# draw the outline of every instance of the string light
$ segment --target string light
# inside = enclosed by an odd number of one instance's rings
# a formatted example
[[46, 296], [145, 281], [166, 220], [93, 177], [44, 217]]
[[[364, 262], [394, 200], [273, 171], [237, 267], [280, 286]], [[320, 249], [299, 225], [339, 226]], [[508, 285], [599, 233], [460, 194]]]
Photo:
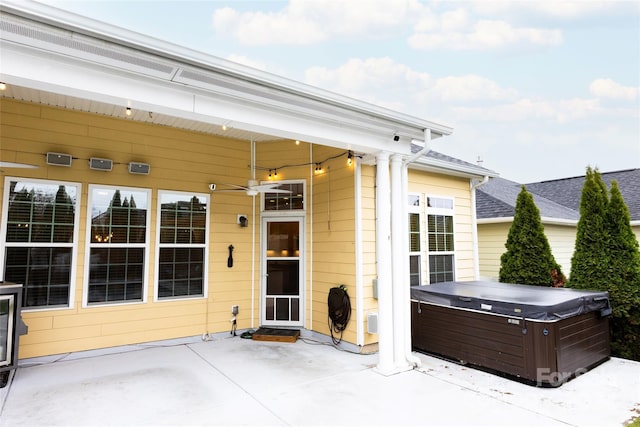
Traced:
[[306, 166], [315, 165], [314, 174], [320, 174], [324, 173], [323, 163], [327, 163], [331, 160], [339, 158], [343, 156], [347, 156], [347, 164], [349, 167], [353, 165], [355, 161], [355, 158], [362, 158], [362, 156], [354, 153], [352, 150], [348, 150], [336, 155], [327, 158], [323, 160], [318, 162], [314, 162], [295, 164], [286, 164], [273, 168], [261, 167], [257, 166], [256, 168], [264, 171], [269, 171], [268, 179], [277, 179], [277, 169], [281, 169], [301, 167]]

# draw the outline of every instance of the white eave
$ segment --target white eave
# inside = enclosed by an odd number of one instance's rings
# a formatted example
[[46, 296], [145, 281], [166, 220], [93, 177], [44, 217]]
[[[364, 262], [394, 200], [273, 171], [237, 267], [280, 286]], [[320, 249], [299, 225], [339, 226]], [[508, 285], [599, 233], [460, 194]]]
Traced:
[[500, 175], [499, 174], [491, 170], [464, 163], [458, 163], [431, 158], [426, 156], [423, 156], [415, 162], [410, 164], [408, 168], [427, 172], [444, 173], [451, 176], [455, 176], [473, 179], [482, 179], [485, 177], [494, 178]]
[[[238, 64], [170, 43], [41, 4], [28, 2], [3, 1], [0, 5], [0, 75], [3, 81], [16, 87], [15, 92], [2, 95], [35, 102], [45, 99], [52, 105], [99, 113], [110, 111], [113, 116], [124, 117], [124, 106], [130, 106], [135, 112], [133, 119], [214, 133], [223, 125], [234, 129], [236, 138], [265, 140], [294, 139], [368, 152], [382, 150], [410, 154], [411, 139], [422, 139], [425, 129], [430, 129], [433, 138], [451, 134], [452, 128], [373, 105]], [[393, 135], [400, 135], [400, 142], [393, 142]]]
[[[561, 218], [545, 217], [541, 217], [541, 223], [549, 225], [572, 226], [577, 226], [578, 220], [565, 219]], [[486, 224], [513, 223], [514, 217], [512, 216], [510, 217], [499, 217], [489, 218], [477, 219], [477, 225]]]

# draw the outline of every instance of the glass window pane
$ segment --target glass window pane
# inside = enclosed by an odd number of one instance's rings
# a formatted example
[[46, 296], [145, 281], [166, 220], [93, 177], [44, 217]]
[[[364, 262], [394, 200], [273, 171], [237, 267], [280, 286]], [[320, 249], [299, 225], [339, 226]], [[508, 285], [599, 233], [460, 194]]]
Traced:
[[268, 256], [281, 256], [285, 257], [298, 255], [299, 245], [299, 222], [269, 222], [268, 225], [267, 235], [269, 236], [267, 246]]
[[[159, 260], [158, 298], [166, 298], [188, 296], [202, 296], [204, 292], [204, 256], [207, 230], [206, 215], [208, 197], [186, 193], [162, 192], [159, 196], [159, 208], [161, 212], [161, 226], [159, 238], [160, 247]], [[196, 249], [185, 245], [199, 245]]]
[[284, 183], [275, 188], [277, 189], [290, 191], [290, 193], [284, 193], [266, 192], [264, 199], [264, 210], [276, 210], [281, 211], [300, 210], [304, 210], [304, 187], [303, 183]]
[[5, 254], [5, 280], [23, 284], [23, 307], [58, 306], [68, 304], [71, 274], [72, 248], [50, 247], [7, 247]]
[[146, 235], [146, 226], [148, 203], [148, 196], [146, 192], [140, 190], [101, 188], [92, 188], [91, 199], [91, 224], [92, 230], [91, 243], [105, 244], [112, 243], [145, 243]]
[[267, 295], [299, 295], [299, 260], [291, 260], [275, 261], [271, 260], [267, 262]]
[[141, 300], [143, 294], [144, 248], [124, 248], [111, 247], [107, 248], [91, 248], [88, 297], [88, 303], [97, 303], [121, 301]]

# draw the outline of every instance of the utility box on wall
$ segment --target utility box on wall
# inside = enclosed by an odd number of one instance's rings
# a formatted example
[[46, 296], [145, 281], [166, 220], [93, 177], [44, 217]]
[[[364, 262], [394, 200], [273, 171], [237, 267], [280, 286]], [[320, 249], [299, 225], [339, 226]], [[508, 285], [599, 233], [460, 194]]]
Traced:
[[21, 315], [23, 285], [0, 281], [0, 388], [5, 387], [8, 381], [11, 370], [17, 368], [18, 362], [18, 356], [19, 336], [26, 334], [28, 329], [22, 320]]

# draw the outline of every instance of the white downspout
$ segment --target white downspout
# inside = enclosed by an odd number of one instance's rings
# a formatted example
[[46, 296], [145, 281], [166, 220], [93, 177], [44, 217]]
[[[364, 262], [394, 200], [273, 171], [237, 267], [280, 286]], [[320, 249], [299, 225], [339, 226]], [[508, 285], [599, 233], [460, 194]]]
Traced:
[[365, 345], [364, 330], [364, 297], [362, 272], [363, 268], [362, 216], [362, 209], [361, 166], [359, 161], [355, 161], [354, 165], [355, 209], [355, 248], [356, 296], [356, 318], [357, 322], [356, 339], [356, 344], [361, 347]]
[[480, 276], [479, 267], [479, 248], [477, 226], [476, 189], [481, 186], [487, 183], [490, 177], [485, 175], [481, 181], [475, 180], [470, 180], [471, 196], [472, 218], [472, 236], [474, 255], [474, 280], [479, 280]]
[[403, 162], [402, 175], [403, 190], [402, 193], [403, 222], [404, 226], [403, 241], [403, 262], [405, 266], [405, 275], [402, 282], [403, 287], [402, 301], [404, 301], [403, 310], [403, 320], [402, 320], [404, 339], [404, 352], [407, 362], [417, 368], [421, 366], [421, 360], [412, 354], [411, 329], [411, 314], [410, 305], [411, 297], [409, 284], [404, 282], [408, 279], [409, 266], [408, 243], [408, 214], [407, 210], [408, 196], [408, 168], [409, 164], [431, 151], [431, 129], [424, 129], [424, 147], [412, 156]]
[[376, 157], [376, 252], [378, 291], [378, 347], [379, 345], [377, 371], [384, 375], [390, 375], [395, 373], [394, 365], [393, 332], [392, 271], [391, 262], [390, 226], [391, 222], [390, 207], [391, 200], [390, 193], [389, 158], [390, 154], [386, 152], [379, 152]]

